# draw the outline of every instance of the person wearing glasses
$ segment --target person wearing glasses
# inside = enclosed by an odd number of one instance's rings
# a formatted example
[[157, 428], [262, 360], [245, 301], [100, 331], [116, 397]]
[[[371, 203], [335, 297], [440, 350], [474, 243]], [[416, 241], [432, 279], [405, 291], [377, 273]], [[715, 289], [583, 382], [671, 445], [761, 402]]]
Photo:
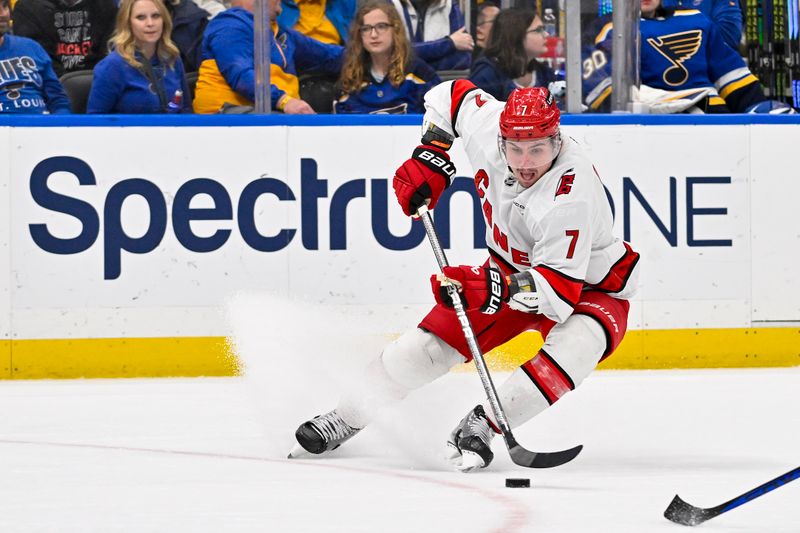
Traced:
[[483, 52], [487, 45], [495, 19], [500, 12], [498, 5], [489, 1], [484, 1], [479, 7], [477, 12], [475, 28], [475, 47], [473, 51], [473, 61], [477, 60]]
[[472, 67], [469, 78], [470, 81], [499, 100], [506, 100], [514, 88], [537, 87], [547, 87], [558, 79], [555, 72], [546, 64], [536, 59], [547, 51], [547, 35], [541, 18], [530, 9], [512, 8], [500, 12], [495, 19], [484, 54]]
[[334, 113], [406, 114], [424, 112], [423, 100], [424, 94], [441, 81], [433, 68], [414, 56], [398, 13], [391, 5], [382, 0], [369, 0], [358, 9], [347, 46], [340, 82], [341, 95], [334, 105]]

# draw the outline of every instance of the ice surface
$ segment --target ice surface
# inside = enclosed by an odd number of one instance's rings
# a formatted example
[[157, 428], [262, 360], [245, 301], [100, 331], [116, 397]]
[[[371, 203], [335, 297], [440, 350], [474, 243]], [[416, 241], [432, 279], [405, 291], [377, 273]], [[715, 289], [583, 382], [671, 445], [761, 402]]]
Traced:
[[[297, 424], [332, 407], [349, 375], [386, 340], [372, 334], [370, 317], [308, 312], [300, 344], [288, 317], [300, 309], [283, 308], [284, 323], [266, 313], [244, 313], [241, 308], [263, 309], [248, 299], [231, 307], [238, 348], [249, 365], [245, 378], [42, 381], [0, 381], [0, 532], [490, 532], [655, 532], [686, 531], [661, 516], [676, 492], [695, 506], [715, 506], [797, 466], [800, 461], [800, 369], [594, 372], [579, 389], [514, 433], [526, 448], [540, 450], [564, 449], [583, 442], [585, 449], [571, 464], [548, 470], [525, 470], [511, 463], [499, 438], [495, 440], [495, 461], [488, 470], [468, 475], [451, 471], [444, 458], [444, 442], [450, 430], [481, 397], [482, 389], [476, 373], [452, 373], [411, 396], [326, 459], [285, 460]], [[747, 533], [800, 532], [800, 483], [791, 483], [700, 526], [705, 531]], [[530, 489], [504, 488], [507, 477], [530, 477]]]
[[[570, 464], [551, 470], [524, 470], [512, 464], [496, 439], [496, 460], [486, 472], [463, 474], [449, 471], [442, 457], [446, 435], [474, 399], [476, 374], [452, 374], [413, 396], [392, 414], [392, 420], [369, 427], [328, 459], [285, 460], [271, 450], [288, 451], [294, 425], [316, 412], [294, 407], [292, 382], [285, 382], [284, 420], [275, 426], [254, 412], [245, 381], [241, 378], [0, 382], [0, 532], [251, 532], [274, 531], [411, 532], [472, 531], [617, 532], [683, 531], [661, 516], [675, 492], [696, 506], [715, 506], [797, 466], [800, 443], [797, 432], [800, 371], [776, 370], [624, 372], [597, 372], [577, 391], [515, 433], [526, 447], [547, 450], [585, 443], [584, 452]], [[800, 483], [791, 483], [701, 526], [704, 530], [738, 532], [800, 532]], [[506, 477], [531, 477], [531, 489], [506, 489]], [[319, 412], [330, 405], [325, 398], [319, 398]]]

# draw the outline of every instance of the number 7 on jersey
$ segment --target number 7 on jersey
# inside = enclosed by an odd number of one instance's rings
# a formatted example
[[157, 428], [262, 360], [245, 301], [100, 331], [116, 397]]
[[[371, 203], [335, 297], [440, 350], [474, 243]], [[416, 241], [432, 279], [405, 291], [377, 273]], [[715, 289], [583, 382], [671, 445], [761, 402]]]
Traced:
[[579, 236], [579, 230], [566, 230], [566, 236], [572, 239], [569, 245], [566, 257], [568, 259], [574, 258], [573, 257], [575, 249]]

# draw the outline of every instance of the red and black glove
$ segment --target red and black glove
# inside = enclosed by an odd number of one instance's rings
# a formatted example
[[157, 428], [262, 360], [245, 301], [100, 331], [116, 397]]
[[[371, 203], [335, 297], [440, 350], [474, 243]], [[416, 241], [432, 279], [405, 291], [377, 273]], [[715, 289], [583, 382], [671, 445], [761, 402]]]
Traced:
[[[456, 284], [465, 307], [469, 310], [479, 309], [483, 314], [492, 314], [497, 313], [509, 298], [509, 288], [505, 278], [499, 270], [480, 266], [463, 266], [448, 266], [443, 269], [444, 276]], [[431, 276], [432, 289], [437, 302], [448, 307], [453, 307], [453, 303], [450, 297], [447, 286], [441, 278], [441, 274]]]
[[456, 170], [445, 151], [430, 145], [420, 145], [414, 151], [411, 158], [406, 161], [396, 170], [393, 182], [393, 186], [399, 203], [405, 214], [409, 216], [415, 215], [418, 209], [430, 199], [429, 208], [434, 208], [444, 189], [449, 186]]

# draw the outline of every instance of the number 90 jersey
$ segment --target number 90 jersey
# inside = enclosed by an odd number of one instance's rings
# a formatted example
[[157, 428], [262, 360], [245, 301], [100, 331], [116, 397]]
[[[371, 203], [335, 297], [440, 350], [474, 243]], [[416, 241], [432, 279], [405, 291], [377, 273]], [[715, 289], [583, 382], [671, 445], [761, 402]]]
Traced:
[[550, 169], [528, 188], [520, 186], [507, 166], [499, 148], [499, 116], [505, 105], [465, 79], [441, 83], [425, 95], [424, 129], [432, 124], [462, 139], [466, 153], [475, 172], [474, 179], [487, 227], [486, 240], [492, 262], [507, 274], [528, 269], [533, 276], [540, 299], [539, 313], [561, 323], [570, 316], [583, 290], [599, 290], [617, 298], [628, 299], [635, 293], [639, 256], [629, 244], [612, 235], [612, 212], [603, 184], [583, 149], [571, 138], [563, 136], [561, 150]]

